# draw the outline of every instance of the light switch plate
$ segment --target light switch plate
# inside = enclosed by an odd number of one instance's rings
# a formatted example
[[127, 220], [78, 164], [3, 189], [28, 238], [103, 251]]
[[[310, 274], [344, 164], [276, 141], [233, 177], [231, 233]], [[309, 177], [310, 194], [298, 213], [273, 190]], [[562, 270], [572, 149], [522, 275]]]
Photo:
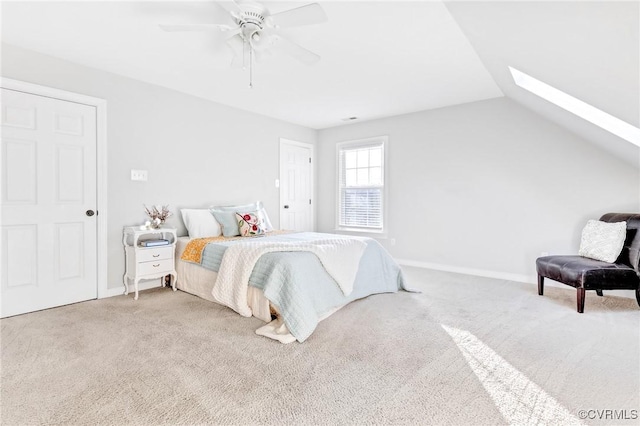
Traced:
[[147, 170], [139, 170], [131, 169], [131, 180], [134, 181], [147, 181], [148, 177], [148, 173]]

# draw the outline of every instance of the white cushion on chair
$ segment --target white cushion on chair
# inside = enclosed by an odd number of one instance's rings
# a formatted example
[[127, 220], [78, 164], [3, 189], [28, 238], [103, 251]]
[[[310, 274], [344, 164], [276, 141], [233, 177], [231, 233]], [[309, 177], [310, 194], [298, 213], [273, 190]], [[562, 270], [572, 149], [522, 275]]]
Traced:
[[589, 220], [583, 230], [581, 240], [580, 248], [578, 254], [582, 256], [610, 263], [614, 263], [619, 256], [623, 248], [626, 236], [626, 222], [609, 223], [595, 220]]

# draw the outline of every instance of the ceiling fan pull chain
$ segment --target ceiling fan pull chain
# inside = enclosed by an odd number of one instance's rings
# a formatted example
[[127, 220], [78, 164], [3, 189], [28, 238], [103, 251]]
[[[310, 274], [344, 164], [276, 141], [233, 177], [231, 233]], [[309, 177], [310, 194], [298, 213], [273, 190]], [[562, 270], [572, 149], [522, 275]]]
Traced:
[[249, 88], [252, 88], [252, 55], [253, 51], [250, 44], [249, 45]]
[[247, 43], [246, 40], [243, 39], [242, 50], [242, 68], [243, 70], [247, 68], [246, 67], [245, 52], [247, 47]]

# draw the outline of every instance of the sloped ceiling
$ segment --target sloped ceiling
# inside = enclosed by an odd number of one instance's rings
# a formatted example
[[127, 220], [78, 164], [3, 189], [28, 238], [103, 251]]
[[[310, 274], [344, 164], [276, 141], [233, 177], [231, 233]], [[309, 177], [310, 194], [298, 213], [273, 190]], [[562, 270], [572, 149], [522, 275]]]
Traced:
[[635, 126], [640, 126], [640, 9], [637, 1], [521, 2], [517, 1], [473, 2], [447, 1], [446, 6], [505, 95], [526, 107], [567, 128], [637, 167], [640, 156], [638, 147], [603, 130], [563, 110], [515, 85], [507, 66], [516, 68]]
[[[640, 160], [639, 148], [515, 86], [508, 70], [509, 65], [636, 126], [640, 126], [640, 13], [638, 1], [453, 1], [320, 1], [330, 20], [324, 24], [288, 29], [285, 35], [323, 57], [319, 64], [309, 68], [287, 57], [274, 55], [255, 67], [255, 89], [247, 89], [247, 71], [229, 68], [231, 56], [220, 38], [208, 33], [165, 33], [158, 28], [158, 23], [224, 23], [228, 17], [211, 1], [30, 1], [2, 2], [2, 42], [177, 90], [231, 106], [317, 129], [344, 124], [343, 118], [353, 116], [365, 120], [493, 98], [505, 95], [637, 167]], [[274, 13], [313, 1], [307, 1], [263, 2]]]

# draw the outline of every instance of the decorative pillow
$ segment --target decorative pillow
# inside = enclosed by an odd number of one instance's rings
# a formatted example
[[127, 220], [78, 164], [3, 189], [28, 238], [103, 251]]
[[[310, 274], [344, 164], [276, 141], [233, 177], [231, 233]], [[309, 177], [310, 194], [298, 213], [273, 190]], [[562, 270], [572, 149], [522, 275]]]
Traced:
[[262, 215], [266, 232], [270, 232], [273, 228], [261, 201], [257, 201], [257, 202], [245, 205], [227, 206], [217, 206], [209, 208], [211, 212], [222, 227], [222, 232], [225, 237], [231, 237], [240, 235], [238, 224], [235, 214], [237, 212], [252, 212], [259, 211]]
[[214, 237], [220, 236], [222, 232], [220, 225], [208, 209], [181, 209], [182, 218], [189, 235], [191, 238]]
[[614, 263], [622, 251], [626, 235], [626, 222], [622, 222], [610, 223], [593, 220], [589, 220], [583, 230], [582, 233], [579, 255], [590, 258], [610, 263]]
[[248, 236], [252, 236], [264, 234], [266, 231], [264, 220], [260, 211], [253, 212], [248, 212], [244, 213], [236, 212], [235, 216], [236, 216], [238, 228], [239, 228], [240, 235], [244, 237]]

